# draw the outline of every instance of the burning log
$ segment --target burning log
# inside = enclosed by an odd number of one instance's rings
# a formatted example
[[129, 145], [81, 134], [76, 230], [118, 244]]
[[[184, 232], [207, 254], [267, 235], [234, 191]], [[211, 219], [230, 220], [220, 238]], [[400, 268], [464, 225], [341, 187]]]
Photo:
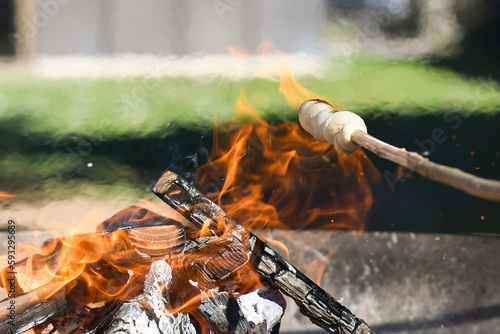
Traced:
[[[249, 264], [247, 247], [229, 233], [218, 236], [208, 236], [170, 219], [136, 207], [131, 207], [118, 213], [109, 220], [102, 223], [97, 233], [76, 235], [50, 241], [43, 246], [40, 253], [31, 256], [17, 265], [15, 275], [11, 277], [7, 268], [1, 274], [3, 287], [10, 289], [9, 278], [15, 283], [13, 288], [16, 298], [3, 301], [0, 322], [0, 333], [21, 333], [31, 328], [38, 334], [60, 333], [155, 333], [236, 332], [268, 333], [278, 330], [285, 304], [282, 295], [274, 289], [262, 284]], [[11, 321], [8, 305], [16, 304], [15, 321]], [[251, 278], [249, 287], [242, 286], [240, 277]], [[256, 304], [269, 305], [264, 309], [259, 309]]]
[[235, 239], [248, 248], [250, 260], [256, 270], [274, 286], [294, 300], [300, 308], [302, 313], [309, 317], [315, 324], [332, 333], [358, 334], [376, 333], [362, 320], [356, 317], [353, 313], [327, 293], [292, 265], [275, 252], [264, 242], [243, 227], [231, 217], [227, 216], [223, 210], [207, 198], [198, 190], [173, 172], [167, 171], [153, 187], [153, 192], [195, 225], [201, 229], [203, 233], [218, 236], [228, 234], [232, 235]]
[[[64, 289], [56, 290], [59, 286], [55, 284], [47, 284], [31, 292], [10, 300], [6, 300], [0, 303], [0, 333], [21, 333], [33, 327], [38, 324], [42, 323], [49, 318], [62, 312], [65, 308], [67, 304], [64, 295]], [[50, 299], [46, 299], [49, 295], [53, 295]]]
[[[40, 294], [37, 289], [50, 283], [57, 284], [58, 272], [62, 269], [60, 264], [67, 264], [76, 262], [86, 258], [95, 259], [92, 263], [96, 263], [101, 259], [115, 266], [122, 265], [128, 269], [133, 269], [133, 265], [150, 262], [156, 257], [163, 257], [176, 252], [182, 252], [185, 244], [185, 236], [183, 228], [177, 225], [169, 225], [165, 226], [148, 227], [126, 230], [119, 230], [112, 232], [104, 232], [91, 234], [77, 235], [61, 239], [54, 239], [44, 245], [42, 249], [42, 255], [35, 254], [17, 264], [15, 274], [11, 274], [10, 270], [4, 270], [1, 274], [1, 286], [8, 287], [11, 276], [16, 284], [15, 295], [21, 295], [32, 291]], [[79, 270], [85, 270], [84, 266], [79, 266]], [[61, 281], [59, 286], [63, 286], [65, 282]], [[72, 244], [69, 248], [63, 244]], [[66, 275], [60, 279], [69, 279]]]
[[430, 179], [451, 186], [478, 197], [495, 201], [500, 201], [500, 181], [481, 178], [454, 168], [445, 166], [432, 162], [415, 152], [409, 152], [402, 148], [395, 147], [369, 135], [365, 124], [361, 117], [351, 112], [337, 110], [327, 102], [319, 99], [305, 101], [299, 108], [299, 120], [304, 129], [319, 141], [332, 143], [340, 153], [349, 154], [361, 146], [367, 149], [381, 157], [401, 165]]

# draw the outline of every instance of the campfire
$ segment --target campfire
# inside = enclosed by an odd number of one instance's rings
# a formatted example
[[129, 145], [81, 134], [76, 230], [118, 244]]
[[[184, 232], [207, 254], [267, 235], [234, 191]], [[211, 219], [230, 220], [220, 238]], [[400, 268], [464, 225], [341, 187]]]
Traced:
[[[94, 233], [83, 233], [50, 240], [26, 258], [4, 269], [0, 281], [9, 297], [0, 303], [0, 333], [22, 333], [29, 330], [37, 334], [82, 333], [277, 333], [286, 307], [284, 294], [294, 300], [304, 315], [317, 325], [329, 332], [351, 334], [374, 333], [371, 328], [272, 247], [287, 248], [268, 239], [271, 229], [305, 230], [320, 229], [329, 234], [341, 229], [362, 231], [373, 200], [370, 186], [378, 181], [378, 173], [360, 146], [438, 180], [449, 172], [417, 155], [388, 145], [368, 135], [366, 126], [360, 116], [337, 110], [298, 83], [285, 60], [286, 72], [280, 76], [280, 89], [290, 107], [300, 110], [300, 125], [291, 121], [272, 126], [260, 119], [243, 91], [236, 102], [237, 117], [226, 129], [216, 128], [214, 147], [208, 163], [197, 170], [189, 181], [171, 171], [165, 172], [152, 188], [153, 192], [182, 216], [166, 216], [135, 206], [124, 209], [100, 224]], [[499, 199], [498, 182], [486, 180], [477, 187], [476, 179], [456, 172], [449, 179], [467, 180], [465, 188], [491, 199]]]
[[[6, 268], [2, 274], [3, 287], [14, 290], [16, 317], [11, 317], [8, 308], [9, 300], [3, 302], [1, 332], [20, 333], [32, 327], [36, 333], [85, 333], [94, 331], [108, 333], [127, 331], [131, 333], [149, 333], [148, 329], [155, 328], [162, 333], [229, 332], [270, 332], [278, 325], [285, 306], [283, 298], [278, 291], [261, 282], [256, 273], [250, 268], [244, 243], [236, 241], [232, 235], [211, 236], [187, 227], [172, 219], [163, 217], [142, 208], [132, 207], [120, 212], [100, 225], [98, 232], [52, 240], [42, 247], [42, 252], [17, 264], [15, 273]], [[265, 310], [258, 310], [260, 305], [266, 305]]]
[[[272, 126], [255, 117], [256, 123], [217, 133], [211, 160], [196, 172], [195, 177], [203, 193], [179, 176], [167, 171], [153, 187], [153, 192], [184, 216], [192, 227], [173, 217], [164, 217], [144, 208], [134, 207], [125, 209], [100, 224], [95, 233], [74, 235], [48, 241], [40, 250], [1, 274], [2, 284], [11, 297], [3, 302], [0, 329], [14, 333], [21, 333], [31, 328], [36, 333], [116, 333], [177, 332], [181, 333], [242, 332], [268, 333], [277, 332], [286, 304], [282, 294], [290, 296], [299, 306], [303, 314], [319, 326], [333, 333], [367, 333], [371, 331], [366, 324], [270, 247], [265, 240], [271, 228], [290, 229], [323, 229], [330, 234], [340, 228], [361, 230], [372, 201], [369, 177], [376, 180], [377, 172], [363, 152], [359, 151], [348, 157], [338, 154], [331, 145], [317, 142], [295, 123], [285, 123]], [[256, 117], [243, 94], [237, 102], [238, 109], [248, 115]], [[322, 179], [323, 174], [334, 174], [334, 178]], [[15, 311], [8, 310], [13, 300]], [[244, 228], [231, 215], [244, 223]]]
[[[322, 328], [335, 333], [358, 333], [371, 332], [368, 326], [270, 247], [264, 240], [271, 227], [285, 229], [322, 228], [331, 233], [338, 228], [361, 229], [372, 201], [368, 177], [376, 178], [376, 171], [361, 150], [349, 157], [339, 155], [331, 145], [317, 142], [293, 122], [272, 126], [259, 119], [255, 124], [239, 127], [232, 131], [217, 133], [215, 146], [210, 161], [195, 173], [199, 185], [214, 202], [184, 179], [171, 172], [166, 172], [153, 188], [153, 192], [184, 216], [192, 224], [190, 228], [177, 218], [161, 216], [147, 209], [136, 207], [127, 208], [100, 224], [95, 233], [75, 235], [49, 241], [36, 253], [2, 272], [2, 285], [13, 298], [3, 301], [0, 330], [21, 333], [31, 328], [37, 333], [118, 333], [147, 333], [153, 327], [158, 333], [231, 332], [247, 332], [266, 333], [277, 332], [286, 305], [282, 294], [292, 297], [305, 315]], [[321, 174], [332, 172], [343, 182], [321, 181]], [[244, 223], [244, 228], [213, 202], [217, 203]], [[246, 102], [242, 96], [236, 105], [249, 112]], [[345, 186], [352, 190], [340, 196]], [[13, 300], [15, 312], [8, 310]], [[259, 233], [258, 238], [249, 228]]]
[[[2, 303], [2, 331], [20, 333], [32, 327], [36, 333], [86, 333], [90, 332], [111, 333], [145, 333], [145, 329], [163, 333], [227, 332], [264, 333], [277, 332], [285, 307], [283, 293], [293, 298], [305, 315], [322, 328], [335, 333], [372, 333], [368, 326], [272, 249], [262, 240], [238, 223], [188, 182], [174, 173], [167, 171], [153, 187], [153, 192], [187, 219], [200, 230], [192, 229], [173, 219], [161, 216], [142, 208], [134, 207], [123, 210], [100, 225], [96, 233], [71, 236], [48, 241], [40, 251], [17, 264], [15, 270], [8, 268], [2, 272], [2, 286], [14, 297]], [[9, 305], [14, 305], [15, 313], [10, 312]]]

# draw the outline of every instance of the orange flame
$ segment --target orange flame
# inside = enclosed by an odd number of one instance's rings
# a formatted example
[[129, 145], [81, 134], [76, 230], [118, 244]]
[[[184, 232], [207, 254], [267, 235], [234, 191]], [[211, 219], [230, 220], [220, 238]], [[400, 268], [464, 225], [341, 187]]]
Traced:
[[4, 198], [8, 199], [9, 198], [15, 198], [19, 195], [15, 194], [9, 193], [8, 192], [0, 191], [0, 199]]
[[252, 109], [243, 91], [236, 102], [237, 118], [243, 115], [251, 115], [258, 120], [256, 124], [247, 125], [232, 131], [215, 133], [214, 147], [209, 162], [197, 171], [200, 187], [207, 195], [222, 205], [226, 211], [248, 227], [256, 229], [267, 227], [293, 229], [322, 228], [339, 228], [362, 230], [372, 202], [372, 194], [369, 187], [378, 178], [378, 173], [363, 151], [359, 150], [349, 156], [338, 154], [332, 145], [318, 142], [308, 134], [296, 123], [286, 122], [273, 127], [256, 116], [257, 112]]
[[[243, 89], [235, 104], [236, 116], [232, 132], [215, 127], [214, 146], [209, 162], [196, 171], [200, 190], [222, 206], [227, 213], [249, 228], [262, 231], [269, 228], [292, 229], [339, 229], [362, 230], [373, 200], [370, 186], [378, 177], [378, 172], [361, 149], [348, 156], [338, 154], [332, 145], [318, 142], [293, 121], [271, 126], [257, 115]], [[131, 287], [142, 280], [151, 267], [151, 261], [156, 257], [166, 260], [177, 277], [176, 288], [171, 290], [171, 312], [192, 312], [206, 298], [210, 297], [210, 289], [230, 277], [233, 283], [223, 285], [231, 293], [244, 293], [262, 286], [260, 278], [248, 263], [248, 250], [238, 246], [230, 233], [221, 231], [221, 236], [213, 237], [208, 230], [195, 231], [172, 221], [179, 218], [168, 212], [162, 217], [143, 209], [133, 207], [104, 222], [96, 233], [75, 235], [51, 241], [18, 265], [19, 272], [16, 292], [27, 293], [50, 282], [56, 286], [55, 291], [64, 286], [68, 295], [83, 305], [95, 305], [109, 301], [132, 297]], [[289, 58], [277, 50], [268, 42], [260, 47], [263, 56], [257, 76], [265, 76], [279, 68], [280, 92], [285, 96], [288, 106], [295, 109], [305, 100], [320, 97], [299, 84], [293, 75]], [[176, 237], [181, 231], [194, 242], [188, 251], [175, 251], [175, 239], [166, 238], [167, 244], [144, 245], [152, 237], [166, 233]], [[239, 70], [247, 54], [245, 51], [232, 49]], [[125, 221], [133, 227], [148, 226], [144, 229], [117, 230]], [[323, 272], [326, 261], [318, 261], [309, 268]], [[7, 269], [0, 273], [2, 285], [8, 287]], [[285, 244], [269, 241], [286, 252]], [[251, 124], [234, 129], [234, 125], [242, 122]], [[198, 282], [198, 288], [188, 283], [188, 279]], [[140, 233], [146, 233], [147, 237], [142, 238]]]
[[280, 86], [279, 90], [285, 97], [287, 101], [288, 105], [291, 109], [298, 110], [301, 104], [307, 100], [312, 99], [318, 99], [327, 100], [326, 98], [312, 92], [301, 85], [299, 83], [293, 74], [291, 63], [288, 57], [285, 61], [285, 71], [282, 72], [280, 76]]
[[[214, 127], [214, 146], [208, 163], [196, 171], [200, 189], [225, 209], [227, 213], [248, 227], [262, 234], [269, 233], [269, 228], [288, 229], [324, 229], [331, 231], [342, 229], [362, 231], [373, 200], [370, 185], [378, 181], [379, 173], [361, 149], [348, 156], [337, 153], [332, 145], [318, 142], [293, 121], [271, 126], [259, 116], [258, 111], [253, 108], [244, 90], [240, 90], [240, 95], [235, 104], [235, 121], [224, 130], [221, 126]], [[279, 91], [284, 95], [289, 108], [296, 110], [306, 100], [313, 98], [325, 99], [301, 85], [293, 74], [290, 58], [274, 48], [271, 44], [266, 42], [259, 48], [262, 55], [261, 66], [256, 76], [260, 77], [273, 75], [278, 70], [280, 81]], [[240, 66], [249, 52], [233, 51]], [[318, 260], [314, 267], [324, 269], [325, 263]], [[246, 120], [247, 125], [227, 131]], [[286, 246], [279, 244], [280, 248], [287, 254]], [[321, 273], [315, 278], [318, 282], [321, 278]]]

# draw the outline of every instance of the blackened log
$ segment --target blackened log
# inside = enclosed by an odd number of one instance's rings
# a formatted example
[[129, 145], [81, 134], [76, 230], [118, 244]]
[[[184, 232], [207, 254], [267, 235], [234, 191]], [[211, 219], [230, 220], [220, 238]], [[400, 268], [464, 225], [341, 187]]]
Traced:
[[237, 298], [229, 295], [226, 291], [218, 292], [212, 292], [210, 297], [205, 298], [198, 308], [211, 324], [210, 331], [214, 333], [233, 333], [237, 334], [250, 333], [262, 334], [275, 333], [279, 331], [280, 322], [285, 310], [286, 303], [283, 297], [276, 289], [269, 287], [264, 287], [242, 295]]
[[220, 285], [221, 281], [227, 278], [243, 266], [248, 263], [248, 259], [247, 250], [231, 235], [220, 237], [205, 237], [192, 240], [186, 244], [186, 248], [183, 256], [176, 257], [171, 261], [172, 265], [176, 270], [178, 275], [187, 279], [198, 282], [201, 289], [210, 289]]
[[147, 209], [135, 206], [132, 206], [121, 210], [110, 218], [101, 223], [96, 230], [98, 232], [112, 232], [119, 229], [134, 229], [142, 227], [162, 226], [171, 225], [183, 226], [181, 223], [173, 219], [159, 215]]
[[[209, 291], [197, 290], [202, 297], [198, 310], [202, 316], [194, 316], [200, 330], [206, 333], [256, 333], [261, 334], [276, 333], [279, 327], [280, 321], [284, 312], [285, 302], [281, 294], [273, 288], [268, 287], [235, 297], [224, 291]], [[173, 273], [169, 264], [163, 260], [152, 262], [151, 269], [145, 277], [143, 293], [121, 306], [102, 333], [107, 334], [123, 333], [128, 334], [147, 334], [152, 333], [165, 334], [169, 333], [194, 334], [196, 330], [187, 313], [179, 312], [173, 315], [168, 311], [171, 307], [169, 291], [180, 287], [176, 286], [171, 286]]]
[[[89, 296], [86, 287], [86, 282], [81, 280], [76, 280], [76, 286], [66, 293], [66, 307], [64, 312], [52, 317], [45, 322], [33, 328], [36, 334], [87, 334], [100, 333], [104, 330], [107, 329], [115, 314], [127, 300], [133, 299], [143, 291], [144, 283], [144, 277], [137, 275], [133, 275], [128, 282], [129, 283], [117, 299], [102, 301], [98, 300], [99, 296]], [[110, 273], [102, 273], [108, 277]], [[94, 303], [89, 303], [90, 299]]]
[[[231, 296], [225, 291], [219, 292], [213, 291], [210, 296], [205, 297], [198, 309], [208, 321], [210, 328], [205, 328], [205, 333], [208, 329], [214, 333], [232, 333], [239, 334], [252, 332], [252, 327], [244, 317], [235, 298]], [[204, 325], [208, 327], [208, 324]]]
[[[0, 286], [5, 288], [8, 287], [10, 288], [5, 290], [12, 290], [12, 283], [14, 283], [15, 289], [15, 295], [19, 296], [49, 284], [56, 274], [58, 267], [58, 259], [62, 245], [60, 238], [45, 242], [43, 249], [44, 255], [37, 254], [33, 254], [30, 258], [26, 258], [16, 263], [15, 269], [13, 270], [6, 268], [0, 272]], [[36, 263], [36, 267], [43, 268], [43, 270], [38, 270], [34, 267]], [[14, 272], [15, 279], [12, 280], [12, 272]]]
[[[157, 226], [152, 222], [147, 227], [135, 228], [126, 227], [114, 228], [112, 233], [104, 231], [96, 234], [79, 235], [52, 241], [45, 246], [46, 255], [37, 255], [37, 260], [52, 268], [49, 276], [57, 275], [60, 261], [65, 255], [64, 246], [70, 241], [75, 241], [87, 251], [93, 253], [98, 251], [93, 246], [96, 242], [103, 243], [101, 260], [86, 264], [85, 277], [96, 272], [102, 278], [99, 287], [127, 285], [125, 290], [116, 299], [101, 302], [100, 289], [96, 289], [93, 283], [91, 288], [82, 277], [75, 278], [70, 287], [62, 287], [61, 293], [47, 298], [56, 289], [51, 286], [61, 286], [56, 282], [28, 282], [30, 269], [37, 268], [28, 261], [22, 262], [25, 282], [22, 292], [31, 291], [19, 297], [18, 306], [24, 298], [27, 302], [24, 314], [16, 314], [18, 324], [13, 333], [21, 333], [33, 327], [37, 334], [130, 333], [195, 333], [196, 329], [191, 322], [202, 321], [205, 325], [211, 322], [204, 318], [193, 320], [189, 314], [200, 305], [212, 305], [214, 311], [220, 303], [216, 303], [207, 295], [190, 307], [171, 314], [168, 309], [179, 309], [179, 303], [185, 303], [182, 294], [174, 306], [169, 299], [179, 297], [179, 290], [187, 287], [200, 297], [208, 286], [219, 289], [219, 293], [228, 297], [227, 312], [219, 313], [221, 321], [210, 324], [213, 333], [231, 332], [268, 333], [277, 331], [284, 307], [281, 294], [273, 289], [260, 289], [250, 293], [240, 292], [237, 275], [248, 275], [248, 248], [239, 241], [244, 235], [236, 236], [231, 233], [222, 233], [220, 237], [210, 236], [200, 237], [198, 232], [178, 225]], [[127, 271], [115, 268], [116, 264], [133, 267], [138, 263], [149, 271], [142, 274], [135, 272], [130, 278]], [[8, 322], [0, 323], [0, 334], [13, 329]], [[171, 264], [174, 268], [177, 285], [171, 287], [172, 273]], [[34, 299], [27, 297], [35, 293], [41, 294]], [[32, 290], [33, 284], [45, 284]], [[267, 302], [269, 307], [258, 310]], [[141, 217], [147, 217], [148, 213], [141, 212]], [[262, 299], [263, 294], [270, 297]]]
[[[7, 268], [2, 271], [2, 286], [11, 289], [10, 278], [14, 275], [13, 282], [16, 298], [12, 300], [15, 305], [15, 319], [13, 323], [9, 317], [11, 301], [7, 299], [0, 304], [0, 333], [20, 333], [28, 329], [41, 324], [49, 318], [53, 318], [53, 322], [65, 328], [71, 328], [72, 319], [78, 326], [86, 319], [94, 319], [96, 310], [87, 308], [88, 314], [82, 319], [79, 313], [75, 318], [74, 309], [70, 309], [58, 319], [57, 315], [68, 306], [75, 307], [67, 298], [90, 303], [99, 301], [104, 286], [116, 290], [128, 283], [127, 266], [134, 270], [137, 265], [148, 266], [155, 258], [167, 258], [172, 254], [182, 253], [186, 242], [183, 226], [175, 225], [143, 227], [131, 230], [117, 230], [111, 233], [105, 232], [80, 235], [49, 241], [42, 248], [45, 255], [37, 254], [30, 258], [19, 262], [15, 269], [15, 275]], [[72, 287], [70, 293], [65, 297], [64, 292], [55, 293], [59, 290], [68, 292], [57, 278], [61, 261], [67, 260], [65, 265], [71, 265], [73, 253], [77, 249], [81, 249], [81, 255], [77, 250], [76, 254], [84, 257], [90, 253], [102, 253], [101, 259], [93, 263], [88, 263], [85, 271], [91, 275], [97, 273], [107, 279], [100, 280], [100, 288], [88, 288], [86, 282], [78, 282], [79, 278], [75, 278], [76, 286], [83, 286], [80, 293], [78, 288]], [[75, 243], [75, 249], [66, 250], [62, 242]], [[124, 266], [124, 272], [117, 272], [114, 266]], [[109, 304], [105, 312], [111, 313]], [[115, 304], [112, 309], [120, 306]], [[93, 289], [91, 293], [88, 289]]]
[[4, 333], [15, 334], [22, 333], [31, 328], [42, 323], [51, 317], [58, 315], [65, 310], [67, 304], [65, 297], [65, 289], [55, 284], [47, 284], [28, 293], [12, 299], [8, 299], [0, 303], [0, 333]]
[[348, 309], [321, 288], [305, 275], [274, 251], [264, 242], [243, 227], [197, 189], [175, 173], [166, 171], [153, 187], [152, 191], [165, 202], [201, 229], [210, 231], [214, 235], [218, 236], [228, 231], [245, 246], [249, 249], [250, 258], [257, 271], [281, 291], [294, 299], [301, 311], [305, 315], [315, 324], [332, 333], [361, 334], [375, 333], [363, 320], [358, 318]]

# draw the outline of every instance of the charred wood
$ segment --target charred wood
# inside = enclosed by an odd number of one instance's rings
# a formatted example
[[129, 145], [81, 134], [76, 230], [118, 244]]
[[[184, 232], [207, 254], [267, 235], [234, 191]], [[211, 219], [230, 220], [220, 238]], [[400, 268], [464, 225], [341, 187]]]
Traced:
[[187, 334], [195, 334], [196, 332], [187, 314], [166, 315], [157, 320], [149, 310], [138, 303], [134, 302], [132, 303], [124, 303], [115, 315], [108, 328], [99, 333], [106, 334], [168, 334], [172, 333]]
[[[116, 230], [112, 232], [90, 233], [52, 240], [44, 244], [41, 251], [42, 255], [36, 254], [31, 257], [19, 262], [16, 266], [15, 280], [16, 284], [16, 295], [22, 295], [54, 281], [54, 277], [60, 276], [61, 265], [75, 262], [86, 257], [95, 258], [95, 263], [102, 260], [115, 266], [132, 267], [138, 264], [149, 264], [153, 259], [167, 257], [173, 254], [182, 253], [185, 243], [185, 233], [183, 227], [176, 225], [167, 225], [141, 228]], [[8, 278], [12, 275], [7, 267], [1, 273], [0, 285], [4, 287], [9, 286]], [[70, 247], [62, 247], [63, 243], [73, 245]], [[44, 268], [42, 271], [37, 268]]]
[[[0, 303], [0, 333], [4, 333], [15, 334], [22, 333], [29, 329], [42, 323], [51, 317], [55, 316], [64, 311], [66, 307], [65, 288], [57, 290], [58, 286], [49, 284], [13, 299], [8, 299]], [[14, 312], [11, 312], [11, 305], [14, 305]], [[50, 299], [45, 299], [51, 295]], [[38, 300], [38, 302], [33, 302], [33, 300]]]
[[210, 325], [210, 332], [217, 333], [252, 333], [252, 327], [244, 317], [242, 312], [239, 307], [235, 298], [229, 296], [229, 295], [226, 291], [218, 292], [213, 291], [211, 295], [206, 297], [198, 308], [208, 321]]
[[153, 187], [153, 192], [164, 201], [203, 231], [208, 231], [215, 236], [219, 236], [225, 233], [230, 233], [249, 250], [250, 259], [256, 270], [282, 292], [293, 298], [303, 314], [320, 327], [332, 333], [361, 334], [375, 333], [363, 320], [358, 318], [349, 310], [317, 285], [310, 279], [282, 257], [256, 236], [244, 228], [237, 222], [226, 214], [221, 208], [204, 196], [201, 192], [175, 173], [166, 171]]
[[210, 331], [216, 333], [256, 333], [260, 334], [269, 333], [277, 333], [279, 329], [281, 319], [285, 309], [286, 303], [281, 294], [271, 287], [264, 287], [257, 290], [241, 295], [236, 298], [230, 295], [225, 291], [219, 292], [212, 292], [210, 297], [205, 298], [197, 309], [208, 319], [211, 326]]
[[144, 208], [132, 206], [120, 211], [110, 218], [101, 223], [97, 228], [97, 232], [111, 232], [120, 229], [147, 227], [160, 226], [175, 225], [183, 227], [181, 223], [173, 219], [162, 216]]

